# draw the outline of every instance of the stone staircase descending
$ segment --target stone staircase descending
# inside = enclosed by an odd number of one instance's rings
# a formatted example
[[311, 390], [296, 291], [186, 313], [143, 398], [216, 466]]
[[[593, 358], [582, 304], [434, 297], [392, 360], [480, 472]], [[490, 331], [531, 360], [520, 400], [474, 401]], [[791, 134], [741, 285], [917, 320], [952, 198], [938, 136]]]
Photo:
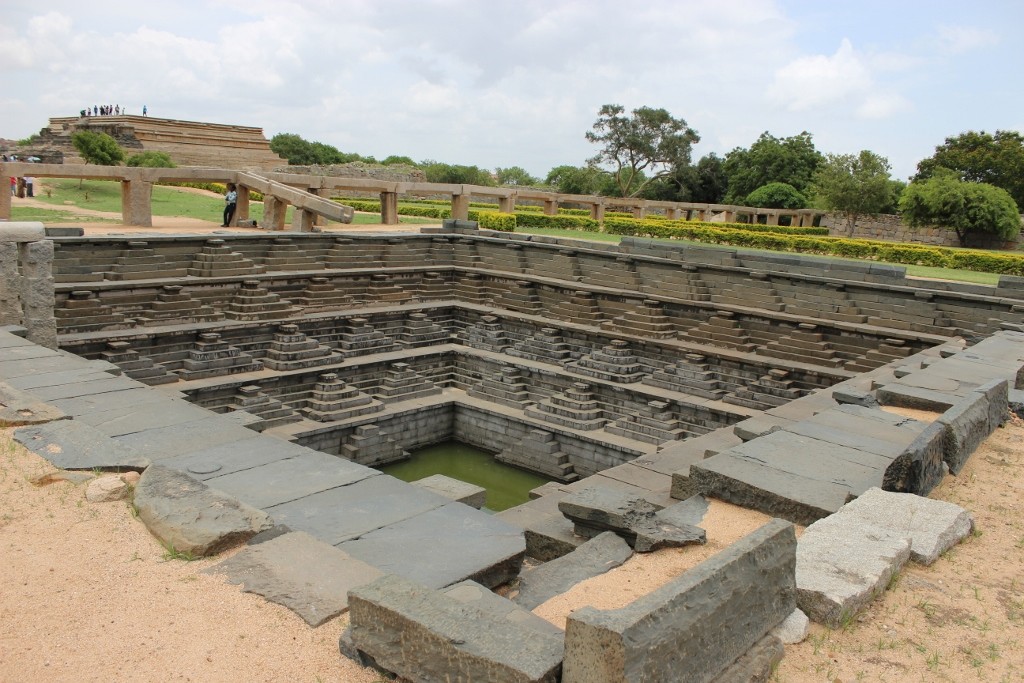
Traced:
[[498, 461], [528, 470], [541, 473], [563, 483], [570, 483], [578, 480], [579, 476], [566, 453], [562, 452], [560, 444], [552, 433], [542, 430], [530, 430], [525, 437], [494, 456]]
[[582, 431], [591, 431], [601, 429], [607, 421], [599, 404], [593, 397], [590, 385], [586, 383], [575, 383], [563, 392], [552, 396], [526, 408], [525, 412], [527, 416], [550, 423]]
[[342, 420], [382, 411], [385, 404], [346, 384], [334, 373], [324, 373], [318, 378], [310, 398], [306, 400], [306, 404], [300, 411], [305, 418], [320, 422], [328, 422]]

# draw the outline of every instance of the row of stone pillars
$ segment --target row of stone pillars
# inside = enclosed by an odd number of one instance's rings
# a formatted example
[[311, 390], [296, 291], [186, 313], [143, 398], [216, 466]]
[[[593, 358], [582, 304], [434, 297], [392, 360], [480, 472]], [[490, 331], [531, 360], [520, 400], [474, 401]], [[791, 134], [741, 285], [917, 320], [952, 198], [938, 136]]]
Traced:
[[13, 222], [0, 224], [0, 326], [11, 325], [25, 327], [27, 340], [52, 349], [57, 349], [56, 323], [54, 313], [54, 284], [52, 269], [54, 251], [53, 242], [47, 238], [42, 223]]

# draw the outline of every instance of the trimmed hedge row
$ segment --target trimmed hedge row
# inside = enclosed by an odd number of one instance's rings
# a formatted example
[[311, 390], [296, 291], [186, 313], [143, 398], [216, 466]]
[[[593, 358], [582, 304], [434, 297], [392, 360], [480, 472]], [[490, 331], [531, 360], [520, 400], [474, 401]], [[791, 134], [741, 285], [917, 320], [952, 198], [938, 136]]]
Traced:
[[514, 232], [517, 225], [517, 217], [512, 214], [496, 212], [497, 211], [476, 211], [470, 210], [468, 219], [477, 221], [481, 229], [509, 232]]
[[689, 225], [685, 224], [616, 219], [605, 219], [605, 232], [612, 234], [687, 240], [698, 242], [787, 252], [806, 253], [880, 261], [889, 263], [930, 266], [1001, 274], [1024, 275], [1024, 256], [955, 249], [944, 247], [929, 247], [868, 240], [778, 234], [719, 228], [716, 224]]
[[[161, 182], [156, 184], [171, 187], [184, 187], [204, 190], [216, 193], [222, 195], [226, 193], [226, 183], [204, 182], [184, 182]], [[251, 201], [263, 201], [264, 197], [262, 193], [254, 190], [250, 190], [249, 197]]]
[[557, 229], [596, 232], [600, 231], [600, 224], [595, 220], [588, 217], [572, 215], [562, 215], [550, 216], [543, 214], [516, 211], [517, 226], [526, 227]]

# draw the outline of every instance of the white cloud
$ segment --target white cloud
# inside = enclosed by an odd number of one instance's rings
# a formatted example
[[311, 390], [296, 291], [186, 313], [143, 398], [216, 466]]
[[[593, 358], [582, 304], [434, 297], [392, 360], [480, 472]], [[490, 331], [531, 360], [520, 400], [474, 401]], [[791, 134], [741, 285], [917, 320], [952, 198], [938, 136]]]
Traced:
[[991, 30], [968, 26], [950, 26], [944, 25], [937, 28], [938, 39], [940, 47], [944, 52], [955, 55], [963, 54], [981, 47], [990, 46], [999, 42], [999, 36], [997, 32]]
[[911, 110], [913, 107], [911, 102], [906, 98], [896, 93], [874, 93], [867, 95], [856, 111], [858, 117], [866, 119], [886, 119], [896, 114]]
[[843, 38], [838, 49], [832, 56], [818, 55], [799, 57], [776, 71], [774, 80], [769, 89], [770, 99], [792, 111], [799, 111], [843, 101], [852, 96], [860, 95], [872, 85], [870, 72], [862, 57], [856, 54], [850, 41]]

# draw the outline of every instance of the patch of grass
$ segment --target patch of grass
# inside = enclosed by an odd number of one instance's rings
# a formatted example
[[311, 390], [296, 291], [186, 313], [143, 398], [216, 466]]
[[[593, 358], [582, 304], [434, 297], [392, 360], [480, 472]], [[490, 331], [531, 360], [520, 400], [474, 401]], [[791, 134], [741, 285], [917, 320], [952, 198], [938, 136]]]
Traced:
[[120, 221], [116, 219], [88, 216], [72, 210], [55, 210], [32, 207], [13, 206], [11, 212], [11, 221], [26, 221], [48, 223], [63, 223], [80, 222], [103, 223], [119, 223]]
[[171, 542], [161, 542], [161, 544], [164, 548], [165, 551], [162, 557], [164, 561], [181, 560], [188, 562], [194, 561], [200, 558], [189, 552], [177, 550]]

